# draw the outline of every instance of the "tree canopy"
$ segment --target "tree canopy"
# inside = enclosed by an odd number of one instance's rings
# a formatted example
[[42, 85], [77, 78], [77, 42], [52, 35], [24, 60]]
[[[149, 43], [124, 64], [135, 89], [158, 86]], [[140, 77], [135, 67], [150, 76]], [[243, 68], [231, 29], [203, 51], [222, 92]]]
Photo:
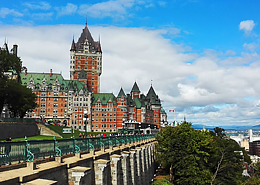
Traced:
[[164, 167], [169, 169], [171, 180], [174, 184], [187, 185], [185, 184], [193, 185], [197, 184], [201, 185], [206, 184], [237, 184], [244, 180], [242, 176], [243, 169], [242, 162], [243, 154], [242, 150], [235, 141], [227, 138], [223, 132], [225, 130], [219, 128], [215, 129], [215, 132], [195, 130], [190, 123], [185, 122], [175, 128], [171, 127], [165, 127], [157, 134], [156, 139], [158, 140], [157, 151], [156, 155], [159, 161]]
[[[24, 117], [25, 113], [30, 109], [34, 109], [37, 105], [35, 102], [37, 97], [31, 90], [24, 86], [20, 84], [20, 73], [22, 69], [22, 62], [19, 57], [13, 54], [9, 53], [5, 50], [0, 50], [0, 112], [2, 112], [3, 106], [7, 104], [7, 106], [11, 112], [11, 117]], [[13, 73], [18, 77], [16, 79], [12, 79], [12, 77], [8, 76], [8, 72]]]

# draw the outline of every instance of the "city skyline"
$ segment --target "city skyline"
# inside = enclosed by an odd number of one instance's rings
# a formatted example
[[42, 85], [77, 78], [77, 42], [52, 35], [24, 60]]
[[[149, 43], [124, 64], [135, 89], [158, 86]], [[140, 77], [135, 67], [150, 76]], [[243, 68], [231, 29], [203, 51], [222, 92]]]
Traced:
[[217, 125], [259, 125], [259, 90], [257, 83], [260, 78], [259, 55], [259, 14], [257, 8], [260, 3], [256, 1], [238, 1], [234, 2], [218, 1], [156, 1], [136, 1], [128, 0], [106, 1], [76, 1], [78, 3], [42, 1], [36, 3], [16, 1], [7, 2], [3, 2], [0, 8], [0, 40], [8, 42], [9, 47], [14, 44], [18, 44], [18, 53], [29, 72], [49, 72], [51, 68], [54, 73], [61, 73], [65, 78], [69, 80], [69, 51], [73, 37], [77, 41], [86, 22], [95, 41], [100, 37], [103, 54], [103, 71], [101, 77], [101, 92], [118, 94], [121, 87], [127, 92], [131, 90], [132, 84], [136, 81], [142, 93], [146, 94], [152, 84], [163, 103], [162, 104], [167, 112], [169, 121], [174, 121], [174, 114], [168, 110], [175, 110], [176, 121], [182, 121], [185, 115], [188, 122], [196, 124]]

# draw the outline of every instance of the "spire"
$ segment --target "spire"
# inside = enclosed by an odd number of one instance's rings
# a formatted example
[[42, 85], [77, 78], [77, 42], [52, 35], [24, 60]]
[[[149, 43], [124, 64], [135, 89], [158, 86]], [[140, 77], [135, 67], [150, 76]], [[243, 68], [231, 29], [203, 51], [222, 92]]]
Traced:
[[102, 53], [100, 40], [100, 36], [99, 34], [98, 46], [97, 47], [97, 51]]
[[76, 51], [76, 45], [74, 40], [74, 36], [73, 34], [73, 39], [70, 51]]
[[87, 14], [86, 16], [86, 26], [87, 24]]
[[138, 86], [136, 82], [135, 82], [131, 91], [132, 92], [139, 92], [140, 93], [139, 87]]
[[151, 86], [147, 94], [148, 97], [156, 97], [157, 96], [152, 86], [152, 83]]
[[125, 97], [126, 97], [126, 96], [122, 88], [121, 86], [121, 88], [117, 97], [117, 98], [121, 98], [122, 96]]

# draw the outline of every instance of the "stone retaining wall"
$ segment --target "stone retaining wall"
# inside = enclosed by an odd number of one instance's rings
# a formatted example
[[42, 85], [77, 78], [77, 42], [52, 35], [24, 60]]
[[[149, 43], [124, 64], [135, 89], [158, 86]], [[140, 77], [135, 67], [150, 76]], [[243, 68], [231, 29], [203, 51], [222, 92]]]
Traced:
[[5, 140], [5, 139], [10, 137], [13, 138], [21, 138], [27, 136], [27, 137], [32, 136], [39, 135], [39, 131], [37, 125], [34, 123], [14, 123], [4, 122], [0, 122], [0, 140]]

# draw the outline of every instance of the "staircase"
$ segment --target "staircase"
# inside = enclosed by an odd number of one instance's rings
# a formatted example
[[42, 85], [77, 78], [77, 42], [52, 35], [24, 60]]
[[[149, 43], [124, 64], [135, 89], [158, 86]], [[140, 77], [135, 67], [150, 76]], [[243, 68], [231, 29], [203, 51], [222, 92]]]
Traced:
[[37, 124], [38, 128], [40, 132], [40, 135], [50, 136], [61, 137], [62, 139], [62, 136], [50, 129], [44, 125], [42, 124]]

